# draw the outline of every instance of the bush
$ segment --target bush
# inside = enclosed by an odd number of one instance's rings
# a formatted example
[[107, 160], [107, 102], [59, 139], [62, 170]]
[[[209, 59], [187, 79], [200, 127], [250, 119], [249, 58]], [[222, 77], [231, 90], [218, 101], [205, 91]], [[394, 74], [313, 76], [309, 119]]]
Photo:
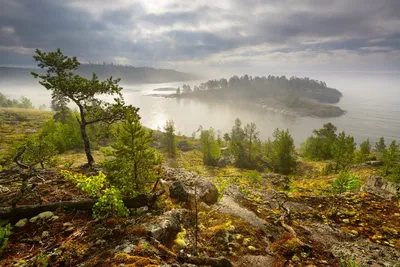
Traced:
[[41, 135], [36, 135], [28, 137], [24, 145], [26, 149], [23, 155], [23, 161], [29, 165], [34, 166], [38, 164], [42, 167], [40, 168], [45, 168], [45, 165], [50, 166], [54, 166], [54, 161], [53, 157], [58, 153], [54, 144], [48, 140], [47, 140]]
[[100, 172], [95, 176], [87, 176], [82, 174], [74, 173], [67, 171], [61, 171], [61, 173], [65, 178], [70, 180], [75, 183], [78, 188], [85, 192], [91, 197], [98, 198], [96, 203], [93, 208], [93, 217], [99, 218], [111, 216], [115, 215], [122, 216], [129, 216], [129, 211], [124, 205], [123, 200], [123, 196], [117, 187], [111, 186], [110, 185], [104, 173]]
[[41, 129], [41, 133], [45, 139], [54, 144], [58, 152], [62, 153], [68, 150], [77, 149], [83, 147], [83, 143], [81, 135], [79, 129], [79, 125], [77, 121], [71, 116], [65, 123], [57, 122], [53, 120], [48, 121], [43, 125]]
[[338, 176], [334, 182], [332, 187], [334, 192], [339, 194], [347, 191], [359, 189], [359, 177], [356, 175], [352, 175], [349, 171], [345, 170], [343, 170], [339, 172]]

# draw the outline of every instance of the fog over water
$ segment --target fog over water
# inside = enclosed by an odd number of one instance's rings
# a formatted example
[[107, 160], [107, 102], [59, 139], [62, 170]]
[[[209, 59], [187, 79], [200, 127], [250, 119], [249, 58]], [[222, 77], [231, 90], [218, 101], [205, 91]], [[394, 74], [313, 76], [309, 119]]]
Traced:
[[[239, 117], [243, 124], [255, 122], [260, 133], [260, 138], [265, 141], [276, 128], [289, 129], [297, 146], [311, 134], [313, 129], [321, 128], [324, 123], [331, 122], [340, 130], [344, 130], [349, 134], [353, 135], [358, 143], [369, 137], [374, 142], [382, 135], [388, 140], [400, 139], [400, 78], [398, 74], [382, 73], [266, 73], [263, 75], [280, 75], [304, 77], [308, 77], [326, 82], [328, 86], [340, 90], [343, 94], [342, 100], [337, 105], [348, 112], [342, 117], [330, 118], [295, 117], [267, 111], [254, 110], [249, 107], [236, 104], [229, 104], [217, 102], [205, 102], [195, 99], [178, 99], [148, 96], [151, 94], [163, 92], [152, 91], [157, 88], [182, 86], [182, 82], [155, 84], [125, 84], [121, 82], [124, 92], [126, 103], [139, 107], [143, 124], [154, 129], [161, 128], [169, 118], [174, 120], [178, 132], [190, 136], [201, 125], [205, 128], [211, 127], [224, 133], [230, 131], [235, 118]], [[33, 79], [31, 84], [22, 84], [15, 80], [11, 81], [4, 80], [0, 82], [0, 92], [12, 98], [18, 98], [23, 95], [31, 99], [35, 107], [44, 104], [49, 107], [50, 99], [50, 93]], [[199, 84], [204, 81], [185, 82], [191, 86]]]

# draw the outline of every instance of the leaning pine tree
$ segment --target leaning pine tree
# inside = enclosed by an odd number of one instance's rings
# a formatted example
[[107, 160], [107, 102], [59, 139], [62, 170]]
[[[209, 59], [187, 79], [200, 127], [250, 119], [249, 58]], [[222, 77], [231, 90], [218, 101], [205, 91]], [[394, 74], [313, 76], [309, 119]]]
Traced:
[[[138, 109], [131, 106], [125, 106], [123, 98], [121, 93], [122, 89], [118, 84], [120, 79], [109, 78], [101, 82], [95, 73], [90, 80], [73, 73], [81, 66], [76, 57], [69, 57], [64, 55], [59, 48], [56, 52], [45, 53], [37, 49], [33, 58], [38, 62], [39, 67], [46, 70], [46, 74], [31, 73], [34, 77], [40, 79], [39, 83], [52, 92], [52, 105], [59, 106], [65, 106], [71, 101], [78, 107], [79, 113], [77, 120], [80, 126], [80, 130], [89, 167], [95, 162], [91, 152], [90, 141], [87, 132], [87, 127], [96, 123], [104, 122], [111, 123], [125, 118], [126, 110], [131, 110], [132, 113], [136, 114]], [[100, 95], [112, 95], [117, 96], [112, 104], [104, 101], [99, 98]]]

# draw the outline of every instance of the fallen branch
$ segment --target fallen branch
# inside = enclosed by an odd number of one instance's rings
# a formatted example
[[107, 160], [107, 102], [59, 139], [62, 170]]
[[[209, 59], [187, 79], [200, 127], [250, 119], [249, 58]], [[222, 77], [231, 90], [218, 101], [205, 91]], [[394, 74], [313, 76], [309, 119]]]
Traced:
[[285, 208], [286, 211], [285, 212], [281, 214], [280, 219], [281, 226], [291, 234], [296, 240], [301, 247], [304, 247], [311, 248], [311, 246], [305, 243], [298, 238], [296, 233], [293, 228], [285, 223], [285, 217], [289, 217], [290, 213], [290, 212], [289, 208]]
[[[53, 211], [58, 209], [75, 210], [91, 210], [97, 201], [96, 199], [84, 199], [86, 200], [74, 201], [70, 201], [50, 203], [45, 204], [41, 205], [28, 205], [18, 206], [14, 208], [4, 208], [0, 209], [0, 219], [5, 218], [25, 218], [35, 216], [40, 213], [46, 211]], [[145, 206], [149, 206], [153, 205], [157, 198], [165, 192], [164, 188], [163, 190], [154, 193], [138, 195], [137, 197], [129, 199], [124, 199], [124, 205], [128, 208], [139, 208]]]

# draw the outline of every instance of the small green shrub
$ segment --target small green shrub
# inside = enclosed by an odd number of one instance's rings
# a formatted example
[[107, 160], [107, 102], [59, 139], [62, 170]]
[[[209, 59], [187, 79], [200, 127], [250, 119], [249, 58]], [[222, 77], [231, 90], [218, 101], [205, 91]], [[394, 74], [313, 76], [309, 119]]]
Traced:
[[2, 226], [0, 228], [0, 254], [7, 245], [9, 236], [10, 236], [12, 232], [11, 233], [12, 228], [10, 224], [6, 224], [8, 225]]
[[106, 217], [114, 213], [115, 213], [119, 216], [123, 217], [127, 217], [129, 214], [129, 210], [125, 206], [123, 201], [123, 197], [119, 190], [115, 187], [111, 187], [105, 189], [95, 205], [94, 204], [93, 211], [94, 217]]
[[105, 174], [101, 172], [95, 176], [88, 176], [78, 173], [74, 173], [64, 170], [60, 172], [65, 178], [70, 180], [75, 183], [78, 188], [85, 192], [91, 197], [97, 198], [97, 201], [93, 208], [93, 216], [97, 218], [101, 218], [110, 216], [114, 215], [123, 216], [129, 216], [129, 211], [124, 205], [123, 200], [123, 196], [118, 188], [110, 185]]
[[355, 190], [359, 188], [359, 177], [356, 175], [352, 175], [349, 171], [345, 170], [341, 170], [338, 176], [334, 182], [332, 188], [333, 186], [333, 191], [336, 193], [341, 193], [352, 190]]

